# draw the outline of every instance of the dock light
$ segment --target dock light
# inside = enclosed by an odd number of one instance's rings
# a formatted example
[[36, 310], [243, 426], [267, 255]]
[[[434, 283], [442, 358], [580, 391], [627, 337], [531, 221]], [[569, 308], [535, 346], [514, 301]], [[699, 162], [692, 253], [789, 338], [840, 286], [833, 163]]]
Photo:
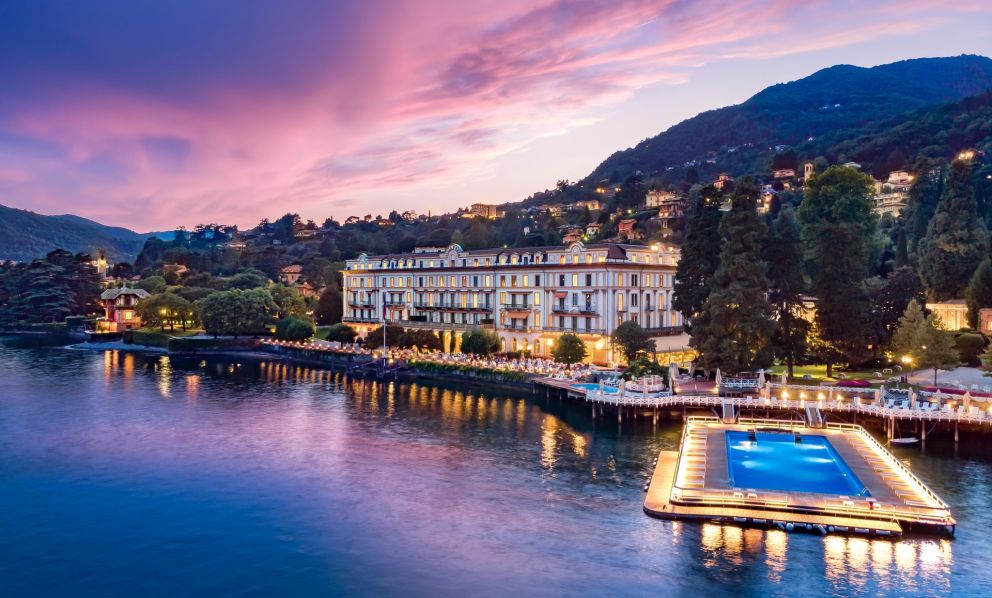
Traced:
[[817, 396], [818, 400], [821, 401], [825, 398], [822, 392], [819, 392]]
[[781, 394], [781, 398], [786, 399], [789, 397], [789, 394], [787, 390], [783, 390]]

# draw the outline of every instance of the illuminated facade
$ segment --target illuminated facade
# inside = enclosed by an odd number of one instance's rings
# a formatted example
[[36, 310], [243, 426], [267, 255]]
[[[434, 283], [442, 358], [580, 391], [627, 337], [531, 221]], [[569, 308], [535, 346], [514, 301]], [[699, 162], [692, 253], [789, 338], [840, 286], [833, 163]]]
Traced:
[[440, 331], [447, 350], [457, 350], [462, 332], [475, 327], [492, 329], [498, 334], [503, 352], [530, 351], [533, 355], [548, 356], [561, 333], [576, 333], [585, 341], [591, 361], [602, 363], [614, 361], [609, 345], [609, 335], [622, 321], [635, 320], [658, 338], [659, 351], [684, 347], [688, 340], [682, 332], [682, 316], [671, 308], [675, 270], [679, 255], [677, 247], [669, 245], [640, 246], [610, 243], [584, 245], [578, 241], [565, 246], [464, 251], [459, 245], [405, 254], [370, 256], [364, 254], [347, 262], [343, 275], [344, 321], [364, 334], [382, 323], [383, 313], [389, 324]]

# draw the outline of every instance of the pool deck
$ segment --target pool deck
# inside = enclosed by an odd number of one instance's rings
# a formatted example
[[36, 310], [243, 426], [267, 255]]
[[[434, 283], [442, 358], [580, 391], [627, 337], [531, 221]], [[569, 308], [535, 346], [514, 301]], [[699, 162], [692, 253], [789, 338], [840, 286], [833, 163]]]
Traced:
[[[835, 425], [815, 429], [789, 422], [770, 420], [742, 420], [736, 424], [726, 424], [709, 417], [693, 417], [686, 423], [680, 452], [665, 451], [660, 454], [649, 487], [643, 510], [656, 517], [713, 520], [746, 525], [774, 526], [790, 530], [801, 529], [823, 533], [840, 532], [893, 537], [910, 530], [937, 532], [953, 535], [955, 523], [946, 504], [858, 425]], [[731, 487], [727, 458], [726, 434], [728, 430], [748, 431], [757, 428], [773, 428], [784, 433], [826, 436], [836, 451], [868, 490], [871, 497], [778, 491]]]

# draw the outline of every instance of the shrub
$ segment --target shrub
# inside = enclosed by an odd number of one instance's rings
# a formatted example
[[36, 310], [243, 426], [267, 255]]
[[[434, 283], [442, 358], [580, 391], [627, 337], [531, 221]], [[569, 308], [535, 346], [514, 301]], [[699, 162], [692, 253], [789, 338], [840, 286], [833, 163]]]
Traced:
[[644, 357], [633, 360], [624, 371], [623, 377], [628, 380], [634, 378], [653, 375], [662, 376], [665, 380], [667, 385], [668, 377], [668, 368], [654, 361]]
[[315, 330], [312, 322], [302, 318], [294, 316], [290, 316], [282, 319], [277, 322], [275, 329], [275, 337], [281, 340], [285, 340], [296, 341], [310, 339], [313, 335]]

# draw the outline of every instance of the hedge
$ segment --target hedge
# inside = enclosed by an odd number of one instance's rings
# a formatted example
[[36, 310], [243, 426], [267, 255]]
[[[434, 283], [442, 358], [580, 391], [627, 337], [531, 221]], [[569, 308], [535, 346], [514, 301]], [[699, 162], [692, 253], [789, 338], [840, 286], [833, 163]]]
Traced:
[[163, 333], [138, 330], [129, 330], [124, 332], [123, 337], [123, 342], [131, 344], [150, 346], [155, 346], [168, 349], [171, 337]]
[[411, 363], [418, 372], [440, 374], [448, 374], [465, 375], [471, 377], [482, 378], [514, 382], [523, 382], [527, 380], [527, 374], [514, 370], [489, 368], [478, 366], [435, 362], [431, 361], [412, 361]]

